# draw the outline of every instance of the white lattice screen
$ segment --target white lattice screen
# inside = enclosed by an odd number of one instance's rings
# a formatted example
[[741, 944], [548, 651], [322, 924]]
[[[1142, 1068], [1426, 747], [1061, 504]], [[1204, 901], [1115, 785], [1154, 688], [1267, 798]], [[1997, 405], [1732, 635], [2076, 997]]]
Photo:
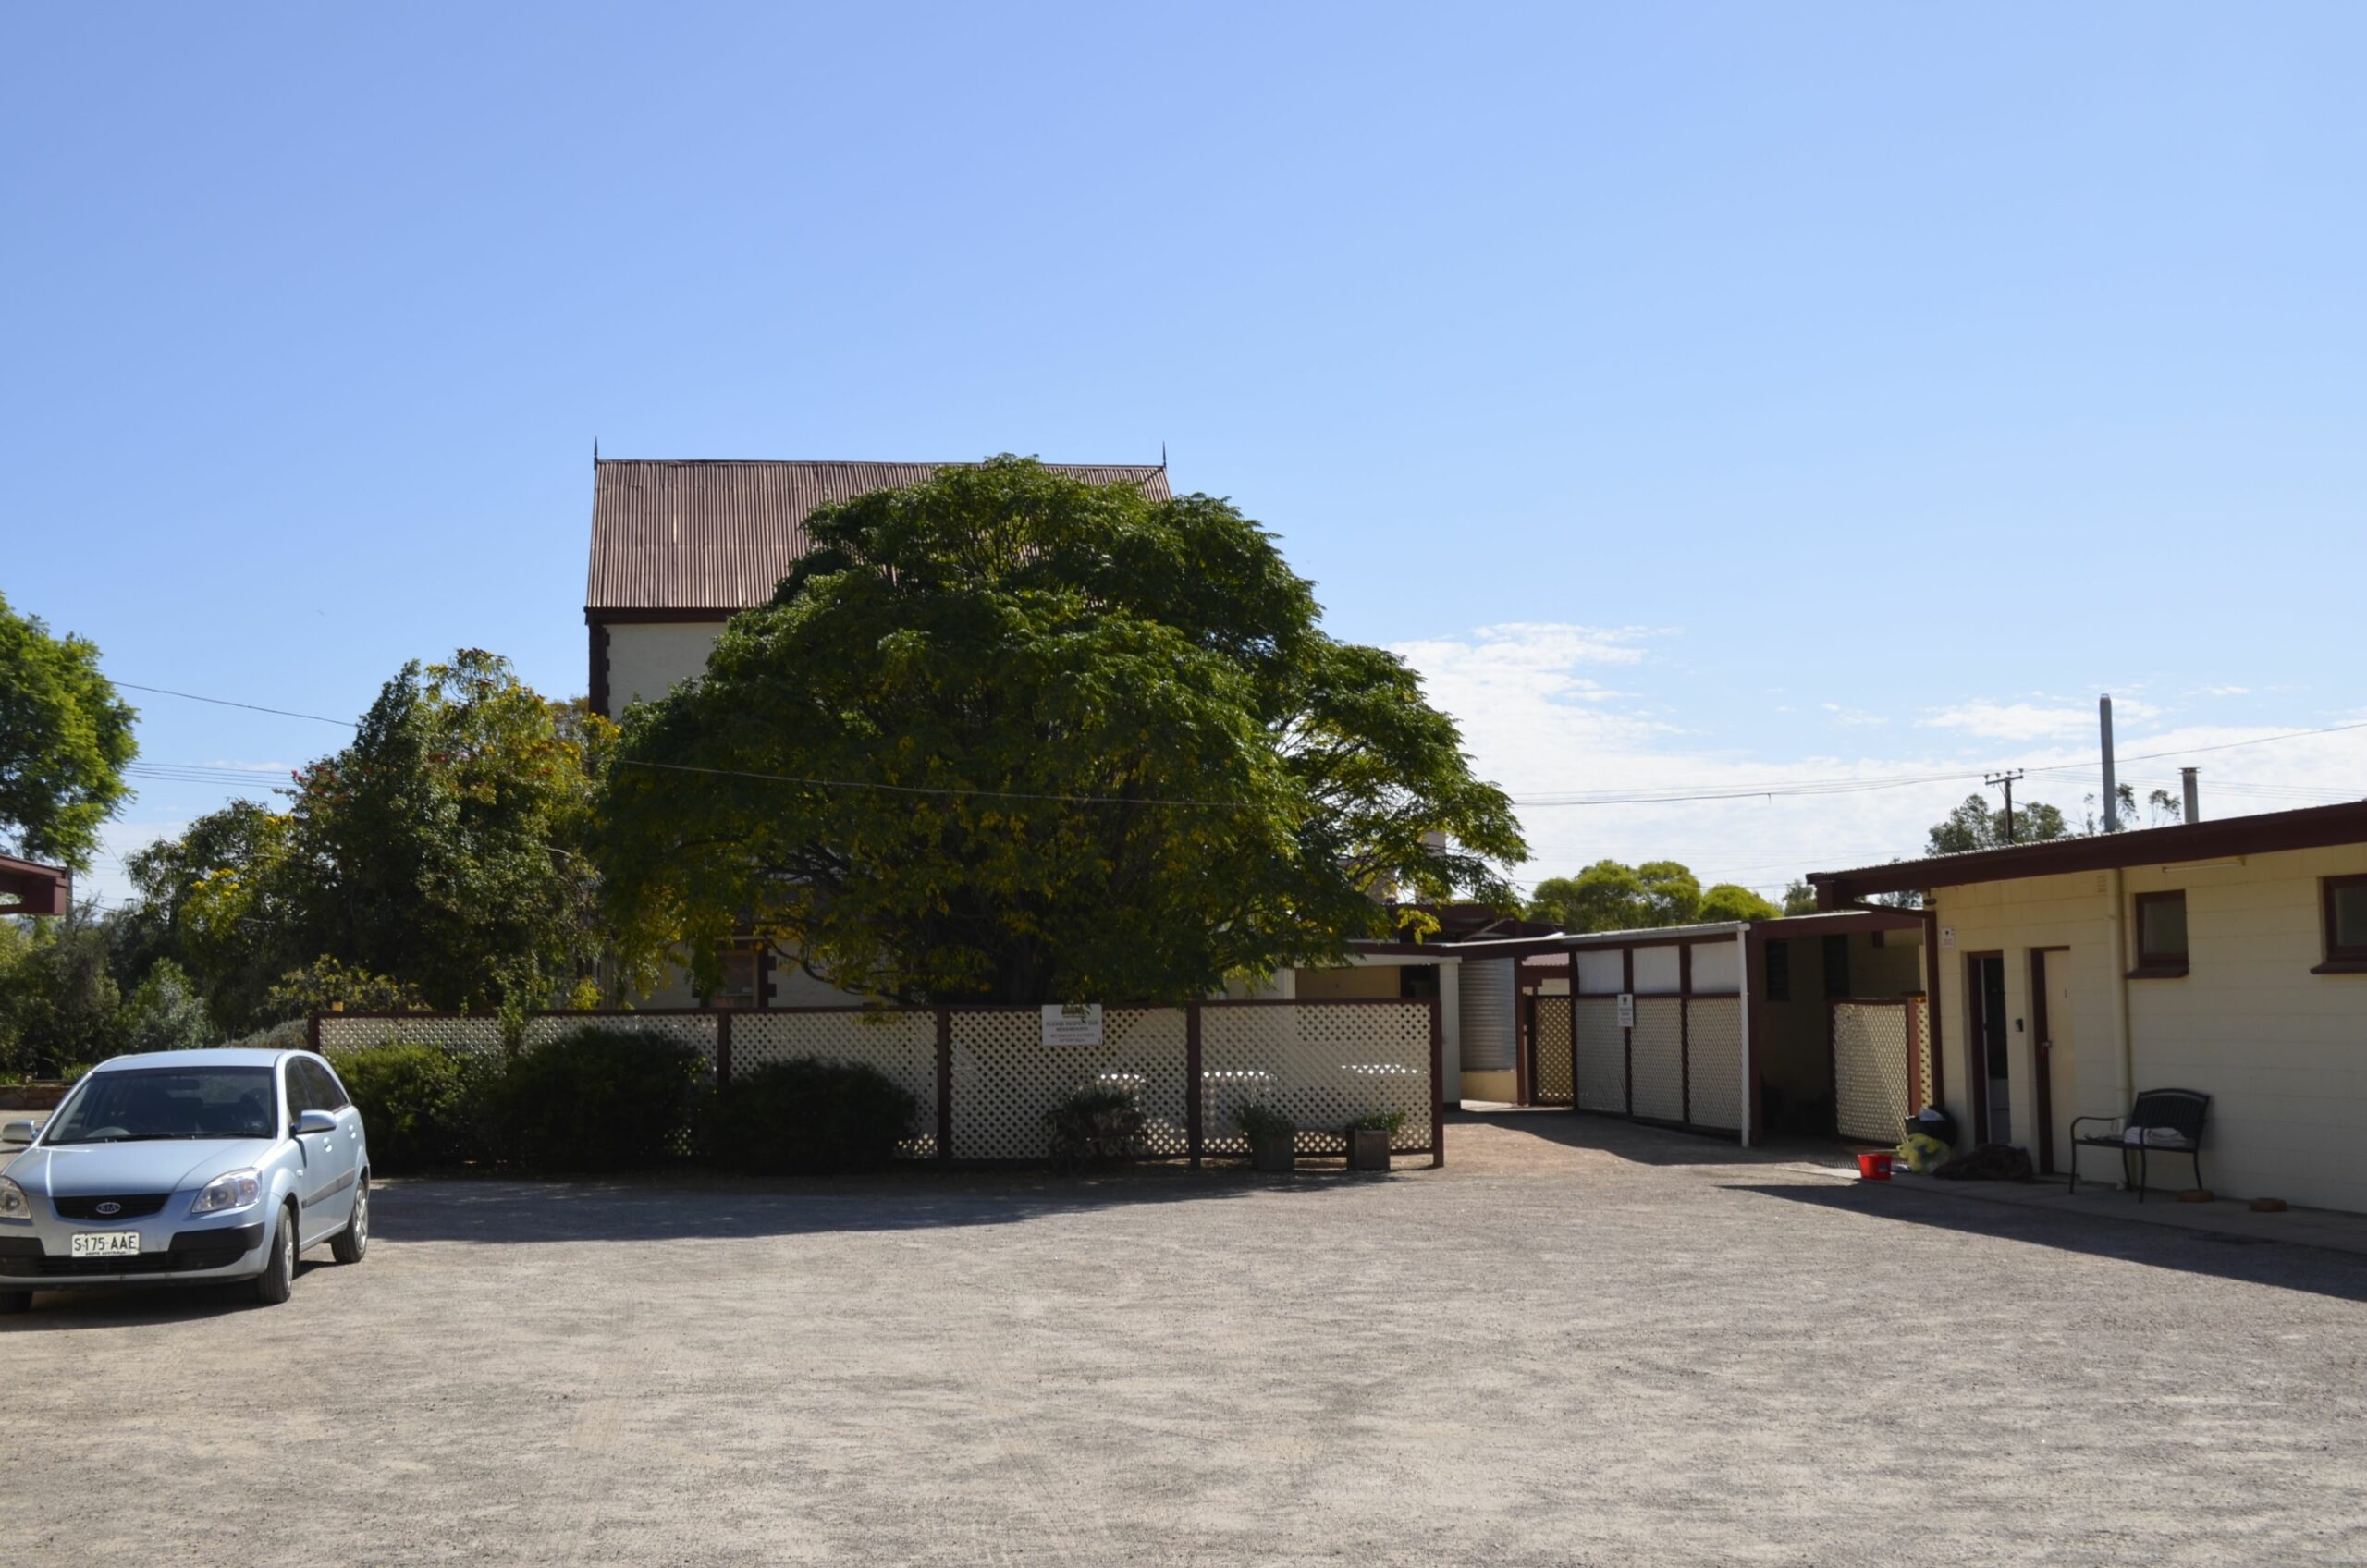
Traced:
[[1542, 1104], [1568, 1104], [1572, 1102], [1572, 997], [1542, 995], [1534, 998], [1531, 1100]]
[[1201, 1014], [1205, 1149], [1213, 1154], [1247, 1152], [1235, 1118], [1243, 1105], [1261, 1099], [1297, 1124], [1301, 1153], [1343, 1153], [1347, 1123], [1368, 1114], [1402, 1111], [1405, 1115], [1392, 1147], [1412, 1151], [1429, 1146], [1430, 1137], [1429, 1009], [1421, 1002], [1206, 1006]]
[[503, 1050], [498, 1022], [490, 1016], [421, 1015], [414, 1017], [371, 1017], [323, 1014], [318, 1022], [321, 1053], [333, 1058], [341, 1053], [373, 1047], [394, 1042], [433, 1045], [461, 1058], [498, 1058]]
[[[1907, 1032], [1909, 1006], [1921, 1007], [1919, 1000], [1907, 1003], [1837, 1002], [1832, 1009], [1836, 1129], [1843, 1137], [1886, 1144], [1896, 1142], [1903, 1135], [1902, 1120], [1911, 1112]], [[1929, 1049], [1917, 1065], [1925, 1086], [1929, 1080]]]
[[1577, 1105], [1581, 1109], [1623, 1113], [1627, 1111], [1626, 1088], [1625, 1035], [1619, 1023], [1615, 998], [1576, 998], [1574, 1012], [1578, 1051]]
[[901, 1157], [932, 1158], [938, 1151], [938, 1081], [936, 1014], [927, 1010], [869, 1010], [865, 1011], [745, 1011], [734, 1014], [731, 1040], [732, 1072], [735, 1078], [769, 1064], [805, 1058], [870, 1066], [913, 1096], [915, 1103], [914, 1135], [897, 1145]]
[[1698, 1127], [1739, 1132], [1741, 1127], [1742, 1001], [1736, 997], [1693, 998], [1687, 1002], [1686, 1036], [1689, 1073], [1689, 1122]]
[[1683, 998], [1672, 997], [1637, 997], [1632, 1043], [1633, 1115], [1679, 1122], [1685, 1114], [1681, 1040]]
[[1188, 1153], [1185, 1015], [1182, 1009], [1134, 1010], [1110, 1008], [1103, 1014], [1103, 1043], [1097, 1047], [1045, 1046], [1040, 1014], [1035, 1011], [954, 1011], [951, 1015], [953, 1155], [961, 1159], [1032, 1159], [1044, 1158], [1050, 1150], [1046, 1113], [1078, 1088], [1098, 1085], [1128, 1089], [1145, 1114], [1147, 1150], [1158, 1155]]

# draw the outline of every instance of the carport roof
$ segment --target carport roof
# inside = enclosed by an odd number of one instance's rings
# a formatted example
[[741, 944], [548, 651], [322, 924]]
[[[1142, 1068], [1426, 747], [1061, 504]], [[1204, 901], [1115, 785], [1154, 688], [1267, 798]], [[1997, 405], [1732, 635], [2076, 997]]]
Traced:
[[0, 914], [51, 915], [66, 913], [71, 903], [72, 890], [71, 872], [67, 869], [0, 855]]
[[2054, 840], [1809, 875], [1822, 909], [1842, 909], [1876, 894], [2152, 864], [2168, 865], [2233, 856], [2367, 842], [2367, 800], [2331, 805]]

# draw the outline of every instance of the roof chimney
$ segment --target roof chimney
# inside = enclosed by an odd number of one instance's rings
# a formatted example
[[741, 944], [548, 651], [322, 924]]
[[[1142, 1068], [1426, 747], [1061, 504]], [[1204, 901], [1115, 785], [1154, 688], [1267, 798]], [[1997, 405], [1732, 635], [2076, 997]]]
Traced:
[[2114, 753], [2111, 698], [2106, 694], [2100, 697], [2099, 706], [2103, 771], [2103, 831], [2111, 833], [2119, 831], [2117, 793]]
[[2180, 769], [2181, 777], [2183, 804], [2182, 820], [2189, 825], [2200, 820], [2198, 767], [2185, 766]]

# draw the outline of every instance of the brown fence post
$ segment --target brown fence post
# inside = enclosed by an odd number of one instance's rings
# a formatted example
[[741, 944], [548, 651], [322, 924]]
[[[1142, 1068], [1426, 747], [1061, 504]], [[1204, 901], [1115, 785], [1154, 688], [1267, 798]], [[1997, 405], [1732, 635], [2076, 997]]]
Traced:
[[1431, 1166], [1435, 1169], [1444, 1165], [1444, 1086], [1442, 1083], [1442, 1017], [1441, 999], [1435, 995], [1428, 999], [1429, 1022], [1429, 1073], [1432, 1085], [1431, 1125]]
[[937, 1136], [939, 1161], [950, 1162], [952, 1158], [953, 1114], [951, 1102], [952, 1074], [950, 1008], [940, 1006], [936, 1009], [938, 1101], [937, 1115]]
[[307, 1027], [307, 1049], [316, 1055], [321, 1054], [321, 1018], [318, 1011], [308, 1013]]
[[1202, 1166], [1204, 1150], [1204, 1094], [1202, 1044], [1202, 1009], [1198, 1001], [1186, 1005], [1185, 1059], [1187, 1144], [1190, 1166], [1196, 1170]]
[[730, 1009], [719, 1009], [717, 1014], [716, 1071], [718, 1086], [729, 1084], [731, 1074], [731, 1048], [732, 1013]]
[[1679, 1010], [1681, 1110], [1682, 1122], [1688, 1127], [1694, 1125], [1690, 1107], [1690, 1072], [1689, 1011], [1691, 980], [1690, 944], [1685, 944], [1678, 947], [1680, 976]]

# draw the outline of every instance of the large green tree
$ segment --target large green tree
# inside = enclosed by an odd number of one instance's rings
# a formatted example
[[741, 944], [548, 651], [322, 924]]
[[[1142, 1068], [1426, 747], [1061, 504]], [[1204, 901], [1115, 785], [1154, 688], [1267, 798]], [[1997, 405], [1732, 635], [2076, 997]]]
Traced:
[[1547, 878], [1535, 886], [1527, 910], [1530, 918], [1552, 923], [1572, 933], [1652, 928], [1686, 924], [1699, 919], [1703, 895], [1698, 877], [1683, 864], [1664, 859], [1633, 866], [1607, 858], [1588, 865], [1575, 877]]
[[37, 860], [57, 860], [78, 870], [88, 869], [102, 824], [115, 815], [128, 792], [123, 772], [136, 753], [134, 714], [98, 668], [98, 649], [85, 638], [52, 635], [43, 619], [15, 612], [0, 596], [0, 849]]
[[142, 900], [134, 927], [153, 952], [185, 968], [219, 1023], [234, 1033], [274, 1021], [296, 999], [362, 1006], [399, 995], [439, 1007], [546, 1006], [578, 1000], [602, 949], [595, 877], [584, 851], [595, 778], [614, 739], [614, 728], [577, 704], [548, 703], [519, 680], [504, 659], [465, 649], [447, 664], [405, 666], [364, 716], [351, 745], [299, 771], [283, 814], [251, 802], [234, 802], [133, 858], [129, 869]]
[[1340, 958], [1347, 938], [1386, 934], [1391, 915], [1370, 891], [1392, 884], [1406, 900], [1510, 901], [1498, 864], [1523, 852], [1507, 798], [1472, 775], [1453, 722], [1425, 703], [1417, 675], [1393, 655], [1325, 636], [1309, 583], [1289, 571], [1269, 535], [1227, 503], [1200, 495], [1156, 501], [1128, 484], [1097, 487], [1007, 456], [824, 509], [806, 523], [814, 547], [767, 605], [733, 618], [697, 682], [631, 712], [604, 797], [603, 864], [611, 906], [640, 953], [668, 947], [708, 974], [718, 941], [750, 929], [835, 985], [901, 999], [1173, 1000], [1202, 995], [1233, 974]]

